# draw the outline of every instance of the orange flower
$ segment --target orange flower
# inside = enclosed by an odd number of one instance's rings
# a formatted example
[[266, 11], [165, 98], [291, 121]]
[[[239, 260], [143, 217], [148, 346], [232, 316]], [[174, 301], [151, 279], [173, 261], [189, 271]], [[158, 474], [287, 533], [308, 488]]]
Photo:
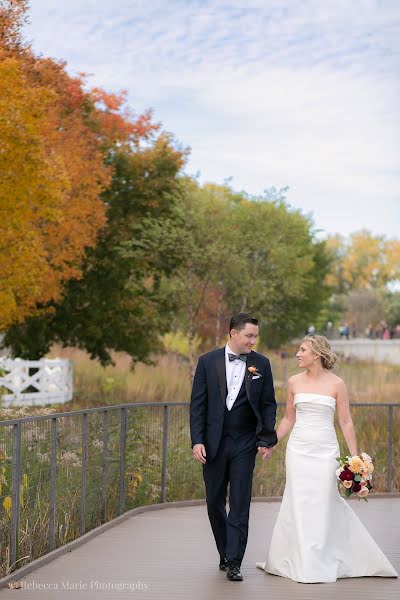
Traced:
[[364, 464], [358, 455], [351, 457], [349, 460], [349, 470], [356, 474], [361, 472], [364, 466]]

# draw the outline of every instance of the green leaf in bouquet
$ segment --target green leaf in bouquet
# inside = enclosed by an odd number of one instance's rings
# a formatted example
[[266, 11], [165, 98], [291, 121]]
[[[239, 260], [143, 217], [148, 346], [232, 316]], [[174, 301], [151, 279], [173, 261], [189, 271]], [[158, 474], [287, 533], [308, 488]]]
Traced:
[[350, 489], [346, 489], [345, 487], [345, 495], [346, 497], [350, 497], [352, 493]]

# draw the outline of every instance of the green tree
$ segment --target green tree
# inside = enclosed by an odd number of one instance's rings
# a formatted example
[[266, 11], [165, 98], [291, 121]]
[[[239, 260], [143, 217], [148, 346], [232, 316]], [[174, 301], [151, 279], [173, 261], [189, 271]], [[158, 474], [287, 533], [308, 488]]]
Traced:
[[261, 340], [269, 346], [276, 346], [303, 331], [309, 323], [316, 319], [329, 294], [329, 289], [324, 282], [329, 266], [329, 258], [325, 248], [325, 243], [314, 238], [311, 221], [299, 211], [291, 209], [284, 200], [277, 199], [273, 201], [261, 201], [243, 200], [237, 207], [235, 214], [235, 229], [240, 232], [236, 237], [235, 248], [236, 252], [235, 267], [236, 272], [230, 282], [228, 295], [230, 299], [232, 311], [245, 310], [258, 316], [262, 324], [261, 331]]
[[[195, 364], [195, 339], [199, 337], [204, 340], [204, 332], [210, 320], [214, 322], [217, 331], [219, 326], [218, 304], [215, 300], [216, 290], [226, 288], [226, 281], [229, 276], [232, 232], [230, 227], [232, 208], [236, 201], [234, 195], [229, 193], [227, 188], [208, 184], [202, 188], [192, 179], [186, 177], [183, 181], [183, 193], [179, 200], [181, 257], [173, 277], [167, 284], [170, 297], [174, 298], [178, 309], [173, 326], [187, 336], [189, 348], [189, 370], [192, 375]], [[207, 309], [212, 307], [211, 314]]]
[[[187, 182], [186, 193], [182, 196], [184, 225], [181, 238], [185, 249], [184, 256], [171, 282], [171, 292], [179, 306], [175, 326], [185, 332], [190, 340], [198, 336], [204, 338], [204, 321], [213, 315], [216, 328], [221, 332], [227, 328], [227, 318], [223, 327], [218, 315], [220, 296], [224, 301], [224, 316], [239, 311], [247, 311], [258, 316], [262, 324], [262, 342], [275, 346], [297, 334], [316, 317], [329, 294], [329, 289], [324, 282], [329, 264], [329, 258], [324, 243], [314, 239], [311, 222], [298, 211], [291, 210], [282, 200], [266, 201], [256, 201], [245, 194], [236, 194], [226, 186], [207, 185], [200, 188], [194, 181]], [[190, 368], [195, 364], [193, 355], [190, 359]], [[209, 337], [208, 348], [213, 343]]]
[[400, 324], [400, 291], [391, 291], [385, 290], [383, 293], [384, 317], [388, 324], [391, 329], [393, 329]]
[[129, 144], [114, 148], [109, 153], [113, 176], [111, 186], [102, 196], [107, 212], [107, 224], [102, 231], [96, 247], [87, 251], [81, 278], [69, 280], [66, 284], [62, 301], [51, 305], [52, 313], [42, 318], [30, 318], [20, 325], [14, 325], [7, 331], [3, 344], [12, 348], [13, 354], [22, 357], [39, 358], [47, 352], [54, 341], [83, 348], [104, 364], [111, 363], [110, 350], [126, 351], [135, 360], [148, 360], [150, 353], [161, 347], [160, 334], [168, 330], [171, 312], [173, 307], [162, 283], [173, 267], [173, 256], [159, 240], [163, 225], [170, 227], [175, 202], [181, 192], [178, 174], [184, 162], [185, 154], [168, 135], [153, 133], [153, 139], [146, 142], [142, 148]]

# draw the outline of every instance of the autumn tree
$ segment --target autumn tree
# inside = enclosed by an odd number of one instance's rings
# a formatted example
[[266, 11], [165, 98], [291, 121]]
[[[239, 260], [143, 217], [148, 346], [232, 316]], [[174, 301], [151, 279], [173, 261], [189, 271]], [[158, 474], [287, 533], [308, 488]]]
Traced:
[[67, 176], [56, 156], [48, 153], [42, 134], [46, 120], [46, 111], [54, 98], [49, 90], [30, 88], [17, 59], [5, 57], [0, 54], [0, 272], [0, 330], [14, 321], [20, 320], [33, 310], [36, 300], [42, 299], [49, 290], [47, 284], [52, 269], [48, 257], [46, 245], [47, 229], [50, 223], [60, 221], [63, 195], [68, 187]]
[[333, 258], [332, 268], [327, 279], [328, 283], [333, 286], [338, 293], [346, 293], [352, 290], [367, 289], [377, 289], [385, 287], [389, 282], [400, 278], [400, 240], [387, 240], [384, 236], [374, 235], [366, 230], [353, 233], [347, 240], [341, 236], [332, 236], [326, 241]]
[[29, 0], [0, 0], [0, 48], [9, 52], [11, 51], [14, 55], [20, 52], [25, 53], [27, 48], [27, 44], [23, 42], [21, 32], [22, 27], [27, 21], [27, 16]]
[[[165, 329], [163, 301], [159, 291], [161, 272], [166, 271], [164, 257], [144, 251], [141, 242], [148, 233], [143, 228], [144, 217], [160, 221], [168, 215], [178, 189], [177, 175], [185, 160], [185, 153], [177, 147], [171, 136], [163, 134], [149, 111], [138, 116], [127, 108], [126, 94], [110, 94], [99, 88], [88, 90], [84, 75], [72, 76], [67, 73], [65, 63], [35, 56], [21, 37], [21, 26], [26, 16], [27, 3], [22, 0], [3, 0], [0, 6], [0, 34], [3, 45], [0, 61], [0, 125], [2, 173], [0, 184], [1, 219], [0, 327], [6, 330], [4, 344], [10, 346], [14, 355], [33, 358], [42, 356], [54, 340], [83, 347], [106, 363], [110, 360], [109, 349], [124, 349], [137, 359], [147, 357], [152, 345], [157, 346], [158, 332]], [[133, 240], [136, 244], [134, 254], [128, 261], [123, 258], [124, 244]]]
[[327, 240], [327, 247], [332, 259], [331, 267], [326, 279], [333, 292], [330, 301], [330, 305], [335, 307], [334, 313], [345, 322], [354, 323], [358, 332], [363, 334], [368, 325], [376, 326], [381, 320], [387, 320], [393, 324], [395, 311], [392, 306], [396, 306], [396, 295], [390, 291], [391, 284], [395, 283], [400, 280], [400, 241], [395, 239], [388, 239], [384, 236], [374, 235], [365, 229], [354, 233], [347, 239], [342, 236], [330, 236]]
[[0, 212], [0, 328], [3, 329], [31, 315], [39, 314], [50, 307], [50, 303], [60, 300], [64, 283], [73, 277], [81, 277], [81, 267], [85, 249], [95, 245], [99, 229], [105, 224], [105, 207], [99, 195], [110, 183], [111, 169], [106, 163], [102, 145], [106, 129], [100, 132], [106, 110], [97, 108], [95, 98], [85, 91], [83, 77], [71, 77], [66, 73], [64, 64], [34, 56], [29, 47], [22, 44], [19, 31], [26, 7], [26, 2], [2, 2], [0, 28], [3, 45], [0, 51]]
[[[174, 306], [164, 288], [163, 279], [171, 273], [179, 256], [178, 228], [172, 225], [174, 207], [180, 192], [179, 172], [185, 160], [185, 152], [178, 148], [172, 138], [150, 125], [143, 144], [137, 143], [119, 145], [109, 152], [109, 163], [113, 170], [112, 185], [102, 195], [108, 222], [102, 230], [95, 248], [87, 249], [81, 278], [72, 278], [65, 284], [62, 302], [51, 303], [52, 313], [39, 317], [28, 318], [19, 326], [15, 325], [7, 331], [4, 343], [12, 347], [14, 354], [23, 357], [44, 355], [54, 341], [86, 349], [93, 358], [99, 358], [103, 365], [111, 362], [111, 350], [127, 352], [134, 360], [148, 360], [151, 353], [161, 349], [161, 335], [169, 329], [172, 310]], [[176, 239], [172, 246], [168, 246], [168, 236], [163, 240], [165, 230], [172, 227]]]

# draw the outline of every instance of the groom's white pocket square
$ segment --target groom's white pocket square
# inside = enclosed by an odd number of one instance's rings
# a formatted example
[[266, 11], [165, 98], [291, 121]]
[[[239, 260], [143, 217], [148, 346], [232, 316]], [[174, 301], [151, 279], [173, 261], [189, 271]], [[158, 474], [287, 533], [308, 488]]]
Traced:
[[256, 375], [251, 379], [256, 380], [261, 378], [261, 375]]

